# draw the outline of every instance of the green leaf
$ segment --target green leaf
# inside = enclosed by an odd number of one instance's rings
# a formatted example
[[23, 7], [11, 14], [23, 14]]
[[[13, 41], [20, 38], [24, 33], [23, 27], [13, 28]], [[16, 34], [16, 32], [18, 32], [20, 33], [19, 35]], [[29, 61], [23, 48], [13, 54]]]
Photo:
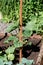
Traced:
[[7, 60], [7, 58], [6, 53], [4, 56], [0, 56], [0, 59], [4, 61], [5, 63]]
[[17, 42], [14, 41], [14, 46], [15, 48], [19, 48], [23, 46], [23, 43], [19, 41]]
[[10, 25], [6, 28], [6, 32], [10, 32], [17, 28], [19, 24], [19, 22], [15, 22], [17, 23], [8, 24]]
[[12, 65], [12, 61], [7, 61], [9, 62], [4, 62], [4, 65]]
[[0, 58], [0, 65], [12, 65], [12, 62], [10, 61], [5, 61], [4, 63], [3, 59]]
[[0, 58], [0, 65], [4, 65], [2, 58], [1, 60]]
[[21, 62], [24, 64], [26, 63], [26, 65], [32, 65], [34, 62], [34, 60], [27, 60], [26, 58], [22, 58]]
[[23, 36], [26, 37], [30, 37], [32, 35], [32, 31], [28, 30], [26, 30], [23, 32]]
[[18, 38], [15, 36], [9, 36], [11, 37], [7, 37], [9, 38], [3, 42], [5, 43], [9, 43], [11, 41], [15, 41], [13, 40], [18, 41]]
[[15, 47], [11, 46], [12, 47], [7, 47], [9, 48], [5, 50], [6, 54], [9, 54], [14, 53]]
[[8, 36], [8, 41], [12, 41], [16, 38], [14, 36], [10, 36], [9, 38]]
[[25, 30], [33, 30], [35, 26], [35, 22], [28, 22], [25, 28]]
[[10, 61], [14, 60], [14, 54], [8, 54], [8, 60]]

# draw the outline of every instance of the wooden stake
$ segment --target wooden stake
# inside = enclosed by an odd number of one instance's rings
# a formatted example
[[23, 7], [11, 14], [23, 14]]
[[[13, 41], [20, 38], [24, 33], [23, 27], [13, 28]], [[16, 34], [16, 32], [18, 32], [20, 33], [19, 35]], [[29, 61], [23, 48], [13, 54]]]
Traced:
[[22, 56], [22, 47], [20, 50], [20, 57], [19, 62], [21, 62]]
[[[22, 0], [20, 0], [20, 28], [19, 37], [19, 41], [22, 42]], [[20, 50], [20, 58], [19, 62], [21, 62], [22, 54], [22, 47]]]

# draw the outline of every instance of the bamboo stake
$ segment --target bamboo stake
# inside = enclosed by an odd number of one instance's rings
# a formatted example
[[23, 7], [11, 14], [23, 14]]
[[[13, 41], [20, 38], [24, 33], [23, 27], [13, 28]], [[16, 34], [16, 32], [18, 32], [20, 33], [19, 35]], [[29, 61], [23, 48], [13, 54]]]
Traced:
[[[19, 41], [22, 42], [22, 0], [20, 0], [20, 28], [19, 37]], [[22, 54], [22, 48], [20, 48], [20, 57], [19, 62], [21, 62]]]

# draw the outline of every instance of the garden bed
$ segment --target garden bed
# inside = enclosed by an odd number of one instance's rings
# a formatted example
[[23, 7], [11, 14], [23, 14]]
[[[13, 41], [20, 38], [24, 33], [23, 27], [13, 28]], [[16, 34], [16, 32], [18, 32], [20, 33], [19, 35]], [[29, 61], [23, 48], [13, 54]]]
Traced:
[[[22, 52], [23, 56], [24, 57], [28, 59], [32, 59], [31, 60], [33, 59], [35, 62], [35, 64], [33, 65], [36, 65], [36, 63], [38, 56], [40, 53], [39, 53], [41, 49], [40, 50], [41, 46], [41, 41], [42, 37], [39, 35], [34, 34], [34, 35], [29, 38], [28, 40], [32, 42], [32, 45], [28, 45], [22, 48], [24, 49], [22, 50], [23, 54]], [[3, 42], [10, 36], [12, 35], [8, 33], [2, 34], [4, 33], [0, 33], [0, 48], [1, 50], [5, 50], [7, 47], [12, 45], [13, 43], [14, 42], [10, 42], [9, 44], [4, 44]], [[19, 50], [17, 48], [15, 56], [16, 58], [17, 59], [12, 62], [15, 63], [19, 62]]]
[[[30, 40], [33, 44], [30, 46], [24, 47], [23, 53], [25, 58], [26, 57], [28, 59], [32, 60], [32, 58], [35, 62], [35, 64], [33, 65], [36, 65], [36, 63], [39, 53], [40, 55], [40, 49], [41, 51], [40, 47], [41, 49], [41, 40], [40, 36], [36, 35], [35, 36], [34, 38], [34, 34], [30, 39]], [[36, 37], [36, 38], [35, 39], [35, 37]], [[38, 64], [37, 63], [37, 65], [38, 65]]]

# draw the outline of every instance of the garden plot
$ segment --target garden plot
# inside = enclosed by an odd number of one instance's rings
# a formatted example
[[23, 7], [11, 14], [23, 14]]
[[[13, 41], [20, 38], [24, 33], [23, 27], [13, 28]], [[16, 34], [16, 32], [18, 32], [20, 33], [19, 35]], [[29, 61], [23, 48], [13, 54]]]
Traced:
[[[22, 54], [23, 57], [29, 59], [30, 60], [34, 60], [35, 64], [33, 65], [36, 65], [37, 60], [40, 53], [42, 42], [41, 44], [42, 37], [39, 35], [34, 34], [34, 35], [27, 39], [32, 42], [32, 45], [28, 45], [23, 47]], [[4, 41], [10, 36], [12, 35], [9, 33], [3, 34], [5, 33], [0, 33], [0, 50], [4, 52], [8, 47], [13, 45], [13, 41], [12, 40], [9, 44], [5, 44]], [[19, 49], [15, 49], [15, 53], [16, 51], [15, 56], [16, 59], [13, 60], [13, 62], [15, 65], [18, 61], [19, 63]], [[41, 61], [40, 62], [41, 64]]]

